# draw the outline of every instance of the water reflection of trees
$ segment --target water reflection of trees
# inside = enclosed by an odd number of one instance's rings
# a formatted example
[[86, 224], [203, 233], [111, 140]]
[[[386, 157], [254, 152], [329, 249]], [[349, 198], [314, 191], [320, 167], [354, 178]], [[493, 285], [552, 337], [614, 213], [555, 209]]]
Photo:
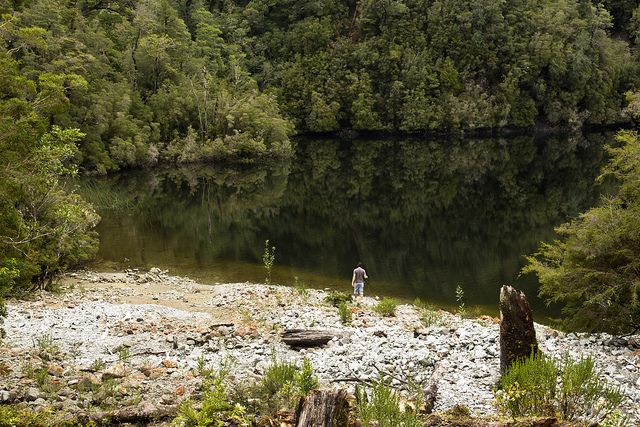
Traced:
[[[513, 279], [521, 264], [521, 256], [535, 248], [539, 239], [550, 239], [553, 225], [593, 204], [599, 192], [592, 185], [603, 159], [602, 137], [523, 137], [504, 139], [428, 141], [411, 139], [353, 140], [300, 140], [297, 156], [290, 163], [261, 168], [194, 167], [132, 173], [90, 183], [92, 199], [105, 202], [98, 206], [104, 218], [102, 256], [156, 263], [170, 257], [200, 265], [229, 260], [259, 263], [264, 238], [268, 238], [278, 246], [278, 263], [336, 278], [347, 276], [356, 261], [362, 258], [384, 291], [401, 295], [419, 295], [433, 299], [452, 300], [456, 283], [464, 283], [469, 300], [480, 303], [494, 300], [500, 282]], [[128, 199], [123, 209], [109, 212], [109, 192]]]
[[[360, 257], [378, 277], [412, 289], [397, 292], [452, 300], [455, 283], [464, 283], [469, 289], [467, 295], [475, 301], [492, 301], [502, 280], [512, 280], [521, 266], [521, 255], [530, 252], [540, 239], [551, 237], [552, 225], [594, 203], [599, 194], [592, 184], [604, 157], [601, 145], [604, 137], [594, 135], [589, 137], [519, 138], [457, 141], [353, 141], [349, 146], [333, 141], [310, 141], [302, 145], [290, 184], [298, 190], [286, 192], [283, 213], [292, 212], [291, 216], [280, 224], [285, 223], [294, 240], [307, 243], [298, 253], [321, 254], [323, 264], [344, 272]], [[321, 226], [312, 232], [315, 238], [310, 239], [307, 225], [312, 219]]]
[[267, 169], [207, 166], [188, 166], [172, 169], [133, 172], [112, 177], [84, 181], [81, 190], [97, 207], [104, 218], [98, 229], [101, 233], [101, 257], [115, 261], [127, 259], [134, 263], [162, 264], [180, 262], [205, 265], [215, 260], [258, 256], [261, 247], [255, 245], [257, 225], [278, 216], [278, 203], [287, 187], [289, 163]]

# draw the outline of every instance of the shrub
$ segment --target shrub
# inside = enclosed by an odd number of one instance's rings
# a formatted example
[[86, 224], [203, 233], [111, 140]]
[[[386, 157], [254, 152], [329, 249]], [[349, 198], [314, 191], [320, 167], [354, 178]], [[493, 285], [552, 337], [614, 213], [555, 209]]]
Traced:
[[173, 421], [175, 425], [186, 427], [221, 426], [228, 422], [233, 422], [233, 425], [244, 424], [248, 425], [249, 421], [247, 417], [245, 408], [238, 404], [233, 404], [228, 397], [226, 383], [227, 371], [223, 369], [217, 372], [212, 372], [208, 375], [204, 385], [204, 394], [202, 403], [199, 410], [195, 409], [191, 401], [187, 399], [180, 405], [177, 418]]
[[90, 367], [90, 370], [94, 372], [98, 372], [105, 368], [105, 362], [100, 358], [95, 358]]
[[396, 391], [392, 389], [387, 381], [381, 379], [368, 388], [357, 386], [355, 391], [356, 397], [356, 410], [358, 418], [361, 420], [363, 426], [394, 427], [400, 426], [407, 427], [420, 427], [424, 425], [424, 418], [420, 414], [410, 410], [402, 411], [400, 397]]
[[343, 292], [335, 291], [331, 291], [325, 298], [325, 302], [330, 304], [335, 307], [339, 307], [340, 303], [346, 303], [350, 301], [351, 299], [350, 295], [347, 294]]
[[58, 345], [54, 341], [53, 337], [49, 334], [45, 334], [37, 338], [36, 343], [38, 351], [38, 355], [42, 360], [48, 361], [54, 359], [59, 355], [60, 351]]
[[268, 285], [271, 284], [271, 279], [272, 269], [275, 262], [275, 258], [276, 246], [269, 246], [269, 240], [265, 240], [265, 244], [264, 251], [262, 257], [262, 261], [267, 275], [264, 282]]
[[92, 398], [93, 403], [105, 409], [115, 407], [122, 396], [122, 394], [115, 379], [110, 378], [108, 379], [104, 379], [100, 384], [91, 384]]
[[458, 304], [457, 310], [457, 314], [461, 317], [465, 317], [467, 313], [466, 310], [464, 299], [464, 291], [461, 285], [457, 285], [455, 292], [456, 292], [456, 300]]
[[50, 394], [54, 394], [58, 392], [62, 387], [59, 381], [54, 380], [46, 368], [42, 367], [34, 370], [34, 378], [37, 384], [39, 389], [45, 393]]
[[376, 312], [385, 317], [391, 317], [395, 315], [395, 311], [398, 304], [396, 300], [392, 298], [385, 297], [373, 308]]
[[0, 377], [7, 376], [12, 372], [12, 371], [9, 365], [3, 362], [0, 362]]
[[313, 367], [309, 359], [305, 358], [303, 362], [302, 369], [296, 373], [294, 378], [296, 385], [300, 392], [301, 396], [306, 396], [310, 392], [317, 389], [319, 385], [317, 376], [314, 373]]
[[553, 415], [555, 410], [554, 403], [558, 373], [558, 366], [554, 360], [537, 353], [525, 359], [516, 360], [502, 377], [500, 384], [502, 392], [497, 395], [496, 401], [499, 411], [515, 418], [521, 416], [542, 416]]
[[427, 308], [427, 303], [423, 301], [418, 297], [417, 297], [414, 299], [412, 304], [419, 308]]
[[310, 291], [309, 290], [304, 282], [300, 282], [297, 276], [294, 279], [294, 286], [297, 292], [305, 302], [307, 301], [310, 295]]
[[423, 309], [420, 318], [422, 323], [427, 327], [444, 325], [444, 321], [441, 314], [437, 311], [428, 309]]
[[572, 420], [578, 417], [600, 422], [620, 404], [622, 396], [618, 390], [608, 385], [596, 370], [592, 357], [582, 358], [577, 361], [566, 355], [560, 362], [538, 353], [514, 363], [503, 376], [500, 383], [502, 390], [496, 395], [496, 404], [500, 412], [515, 418], [525, 416], [553, 416], [558, 413], [562, 419]]
[[563, 419], [571, 420], [580, 417], [587, 417], [597, 422], [601, 422], [621, 404], [622, 396], [619, 389], [609, 386], [596, 369], [594, 361], [590, 356], [576, 361], [565, 354], [562, 364], [558, 397], [558, 411]]
[[352, 314], [351, 310], [349, 306], [346, 302], [342, 301], [338, 304], [338, 309], [340, 317], [342, 324], [347, 325], [351, 324], [352, 318]]
[[261, 409], [271, 415], [283, 410], [292, 410], [300, 397], [306, 395], [311, 391], [318, 388], [318, 380], [314, 373], [311, 362], [305, 358], [301, 369], [294, 363], [283, 361], [278, 361], [274, 356], [273, 363], [266, 371], [261, 381], [257, 386], [254, 392], [256, 398], [261, 404]]
[[471, 412], [469, 408], [467, 406], [463, 405], [457, 404], [446, 411], [447, 415], [448, 415], [455, 418], [462, 418], [469, 417], [471, 416]]
[[262, 409], [270, 413], [275, 413], [283, 409], [288, 409], [293, 405], [294, 397], [294, 385], [297, 368], [295, 364], [284, 361], [279, 361], [274, 357], [272, 365], [266, 371], [261, 381], [257, 386], [256, 392], [256, 396], [262, 404]]

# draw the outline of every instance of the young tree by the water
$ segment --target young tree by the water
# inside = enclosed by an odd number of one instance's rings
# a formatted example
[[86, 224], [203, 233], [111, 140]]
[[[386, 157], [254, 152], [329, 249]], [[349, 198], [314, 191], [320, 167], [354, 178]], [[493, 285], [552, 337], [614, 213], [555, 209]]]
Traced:
[[625, 333], [640, 330], [640, 135], [634, 131], [621, 131], [616, 137], [620, 145], [609, 149], [613, 158], [604, 169], [601, 178], [612, 176], [620, 180], [620, 190], [615, 196], [604, 198], [600, 206], [591, 209], [576, 219], [557, 228], [560, 239], [550, 243], [543, 243], [536, 254], [527, 257], [528, 264], [523, 271], [536, 273], [541, 283], [540, 293], [550, 301], [563, 303], [564, 321], [567, 327], [594, 331], [601, 330], [617, 333]]

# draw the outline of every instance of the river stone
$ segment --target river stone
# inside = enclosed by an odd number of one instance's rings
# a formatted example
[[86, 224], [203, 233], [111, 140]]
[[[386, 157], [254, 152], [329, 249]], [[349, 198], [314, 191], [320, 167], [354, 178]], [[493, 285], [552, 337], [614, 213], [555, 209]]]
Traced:
[[40, 392], [37, 388], [33, 387], [29, 387], [25, 393], [24, 398], [25, 401], [30, 402], [36, 401], [40, 396]]
[[104, 372], [103, 375], [103, 379], [122, 378], [126, 376], [127, 376], [127, 371], [125, 367], [120, 363], [117, 363], [111, 367]]
[[500, 372], [504, 373], [509, 366], [517, 359], [527, 357], [533, 352], [538, 352], [538, 346], [533, 322], [533, 316], [526, 297], [523, 292], [518, 292], [510, 286], [505, 285], [501, 288], [500, 295], [500, 310], [501, 314], [500, 327]]

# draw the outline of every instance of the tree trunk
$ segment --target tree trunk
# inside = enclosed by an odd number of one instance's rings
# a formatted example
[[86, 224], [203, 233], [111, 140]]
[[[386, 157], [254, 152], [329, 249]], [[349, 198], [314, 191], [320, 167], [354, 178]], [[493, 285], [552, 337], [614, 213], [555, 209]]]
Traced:
[[301, 398], [296, 411], [296, 427], [348, 427], [348, 422], [349, 404], [347, 398], [347, 392], [344, 390], [325, 390], [321, 391], [316, 391], [305, 397]]
[[505, 285], [501, 288], [500, 295], [500, 310], [501, 314], [500, 327], [500, 368], [502, 375], [507, 369], [516, 359], [528, 357], [532, 353], [536, 353], [538, 349], [535, 330], [533, 324], [533, 318], [532, 313], [525, 295], [510, 286]]
[[335, 337], [340, 337], [343, 335], [338, 332], [327, 330], [314, 330], [292, 329], [287, 329], [282, 334], [282, 341], [292, 347], [318, 347], [326, 344]]

